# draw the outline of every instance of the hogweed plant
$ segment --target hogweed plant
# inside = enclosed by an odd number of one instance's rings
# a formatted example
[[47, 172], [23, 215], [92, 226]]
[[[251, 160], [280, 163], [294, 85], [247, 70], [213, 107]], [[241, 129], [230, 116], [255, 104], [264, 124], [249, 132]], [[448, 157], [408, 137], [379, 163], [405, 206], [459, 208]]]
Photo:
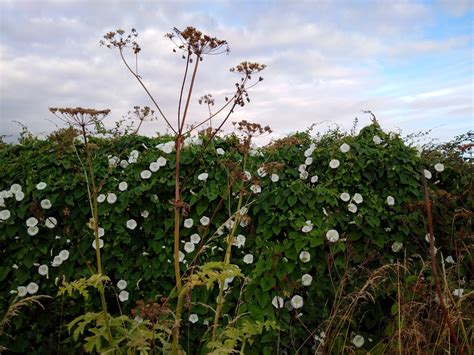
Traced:
[[[119, 29], [106, 34], [100, 44], [109, 48], [117, 49], [124, 65], [145, 91], [160, 115], [174, 135], [176, 164], [175, 165], [175, 179], [174, 183], [175, 195], [173, 203], [174, 215], [174, 262], [176, 289], [179, 298], [183, 289], [180, 266], [180, 228], [182, 217], [186, 217], [188, 210], [188, 205], [181, 197], [183, 186], [181, 185], [180, 172], [181, 151], [185, 137], [192, 133], [195, 129], [203, 125], [219, 115], [224, 116], [218, 127], [210, 133], [208, 144], [223, 127], [237, 106], [242, 107], [250, 101], [248, 90], [262, 80], [260, 76], [256, 82], [252, 82], [252, 76], [263, 70], [266, 66], [258, 63], [243, 62], [230, 70], [240, 75], [241, 79], [235, 85], [235, 90], [231, 98], [226, 97], [226, 102], [212, 114], [210, 108], [215, 102], [209, 95], [198, 101], [208, 104], [209, 116], [192, 124], [190, 129], [186, 129], [189, 118], [188, 114], [199, 67], [206, 55], [216, 55], [230, 52], [227, 41], [204, 34], [193, 27], [188, 27], [182, 31], [176, 28], [165, 36], [174, 44], [173, 52], [180, 53], [185, 61], [184, 73], [178, 100], [176, 125], [171, 124], [171, 120], [164, 112], [161, 107], [144, 82], [138, 70], [138, 58], [141, 48], [137, 41], [138, 33], [134, 28], [126, 36], [124, 30]], [[177, 355], [180, 325], [179, 316], [181, 312], [178, 308], [182, 306], [178, 300], [176, 314], [177, 318], [173, 333], [173, 353]], [[135, 58], [135, 66], [127, 60], [125, 51], [131, 49]], [[188, 88], [186, 93], [186, 84]]]
[[[88, 138], [88, 129], [91, 127], [99, 127], [106, 116], [110, 113], [110, 109], [101, 110], [78, 108], [50, 108], [49, 110], [57, 117], [71, 127], [76, 128], [80, 131], [82, 141], [84, 145], [85, 159], [85, 165], [82, 161], [76, 149], [76, 153], [79, 161], [84, 170], [84, 176], [86, 183], [91, 215], [89, 226], [94, 232], [94, 240], [95, 246], [97, 274], [101, 276], [103, 272], [100, 248], [103, 242], [100, 238], [99, 229], [99, 222], [98, 203], [97, 198], [99, 191], [95, 176], [91, 147]], [[100, 281], [102, 287], [98, 287], [100, 296], [101, 303], [106, 325], [108, 339], [112, 344], [112, 334], [109, 325], [109, 316], [107, 311], [107, 307], [103, 282]]]

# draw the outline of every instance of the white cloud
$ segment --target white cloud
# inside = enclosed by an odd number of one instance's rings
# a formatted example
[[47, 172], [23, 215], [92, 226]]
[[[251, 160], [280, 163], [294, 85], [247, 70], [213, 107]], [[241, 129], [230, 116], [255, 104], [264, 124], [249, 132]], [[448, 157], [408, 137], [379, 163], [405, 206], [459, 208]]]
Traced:
[[[269, 64], [261, 75], [266, 79], [250, 92], [251, 103], [242, 110], [238, 109], [232, 121], [243, 118], [268, 124], [279, 134], [305, 129], [313, 123], [338, 124], [349, 129], [355, 116], [361, 116], [360, 110], [369, 109], [375, 112], [383, 124], [413, 128], [407, 118], [430, 125], [440, 120], [440, 112], [465, 121], [466, 112], [472, 111], [472, 87], [466, 76], [460, 76], [457, 68], [449, 68], [451, 80], [446, 81], [442, 70], [404, 80], [388, 73], [399, 65], [408, 63], [422, 55], [429, 59], [452, 53], [454, 63], [468, 61], [470, 37], [466, 35], [451, 35], [438, 38], [426, 35], [428, 29], [436, 25], [436, 7], [423, 3], [374, 1], [363, 6], [359, 3], [322, 2], [237, 4], [229, 0], [208, 8], [206, 3], [147, 3], [129, 1], [112, 6], [107, 2], [88, 3], [87, 8], [82, 1], [4, 2], [0, 5], [5, 11], [0, 48], [0, 134], [16, 134], [19, 129], [10, 122], [14, 119], [27, 124], [33, 132], [48, 131], [54, 128], [54, 117], [47, 112], [47, 106], [78, 106], [113, 109], [109, 121], [117, 120], [135, 105], [151, 105], [150, 100], [120, 61], [117, 53], [98, 46], [98, 42], [108, 30], [137, 28], [142, 49], [138, 64], [140, 74], [169, 117], [174, 120], [184, 61], [171, 52], [171, 44], [162, 36], [175, 26], [183, 28], [190, 23], [210, 34], [229, 40], [231, 55], [205, 58], [198, 75], [194, 100], [189, 117], [196, 118], [206, 114], [206, 108], [195, 104], [200, 95], [211, 93], [216, 97], [216, 106], [223, 101], [223, 94], [231, 92], [237, 77], [227, 69], [245, 59]], [[152, 134], [166, 126], [161, 121], [144, 125], [143, 133]], [[467, 11], [465, 6], [451, 6], [456, 14]]]

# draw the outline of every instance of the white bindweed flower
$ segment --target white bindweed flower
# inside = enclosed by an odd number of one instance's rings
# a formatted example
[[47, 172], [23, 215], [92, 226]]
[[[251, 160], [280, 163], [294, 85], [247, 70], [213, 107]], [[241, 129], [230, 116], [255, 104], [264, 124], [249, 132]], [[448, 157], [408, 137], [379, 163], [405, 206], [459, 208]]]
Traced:
[[311, 275], [307, 274], [304, 274], [302, 277], [302, 284], [303, 286], [307, 286], [311, 285], [313, 279]]
[[122, 279], [117, 282], [117, 288], [120, 290], [124, 290], [127, 286], [127, 282], [124, 280]]
[[160, 165], [155, 161], [156, 162], [151, 162], [149, 166], [149, 170], [152, 172], [156, 172], [160, 169]]
[[44, 199], [42, 200], [41, 200], [40, 204], [43, 209], [50, 209], [52, 206], [52, 204], [50, 200], [48, 199]]
[[146, 169], [142, 171], [141, 170], [140, 177], [143, 179], [149, 179], [152, 175], [151, 171]]
[[271, 176], [271, 181], [274, 182], [275, 182], [279, 181], [279, 176], [277, 174], [273, 173]]
[[311, 146], [309, 148], [305, 150], [304, 155], [305, 157], [309, 157], [313, 154], [315, 147]]
[[298, 171], [301, 173], [306, 171], [306, 165], [304, 164], [300, 164], [298, 168]]
[[307, 233], [311, 231], [312, 230], [314, 225], [313, 224], [310, 220], [308, 220], [304, 223], [306, 224], [302, 227], [302, 232]]
[[343, 192], [342, 194], [341, 192], [340, 198], [342, 201], [347, 202], [350, 200], [350, 196], [347, 192]]
[[304, 302], [302, 297], [298, 295], [294, 295], [296, 296], [293, 296], [290, 302], [291, 302], [291, 306], [295, 309], [297, 309], [303, 307]]
[[122, 190], [122, 192], [127, 190], [128, 188], [128, 183], [124, 181], [123, 181], [119, 183], [118, 187], [121, 192]]
[[455, 262], [452, 256], [450, 255], [445, 259], [446, 263], [453, 264], [455, 264]]
[[403, 243], [396, 241], [392, 244], [391, 248], [392, 250], [392, 251], [396, 253], [400, 251], [403, 247]]
[[337, 242], [339, 239], [339, 234], [337, 230], [332, 229], [327, 231], [326, 236], [327, 240], [332, 243]]
[[246, 180], [250, 180], [252, 176], [250, 173], [251, 172], [245, 171], [244, 172], [244, 179]]
[[128, 291], [122, 290], [119, 294], [119, 299], [121, 302], [125, 302], [128, 301], [129, 297], [129, 293]]
[[183, 262], [185, 258], [185, 254], [181, 251], [179, 251], [179, 262]]
[[425, 169], [423, 172], [426, 179], [431, 179], [432, 177], [432, 173], [428, 170]]
[[37, 225], [38, 224], [38, 220], [34, 217], [31, 217], [26, 220], [26, 226], [29, 227], [33, 227]]
[[353, 197], [353, 201], [357, 204], [359, 204], [363, 202], [363, 198], [361, 194], [359, 193], [355, 193]]
[[329, 164], [329, 167], [333, 169], [335, 169], [339, 167], [340, 165], [340, 161], [336, 159], [332, 159]]
[[164, 167], [165, 166], [167, 162], [166, 158], [165, 158], [161, 156], [156, 160], [157, 164], [161, 167]]
[[126, 223], [126, 225], [128, 229], [133, 230], [137, 227], [137, 222], [133, 219], [129, 219]]
[[109, 157], [108, 163], [109, 161], [109, 166], [112, 167], [116, 167], [118, 164], [120, 159], [118, 157], [114, 156], [110, 158]]
[[190, 253], [194, 251], [195, 249], [195, 244], [191, 242], [186, 242], [184, 246], [184, 250], [188, 253]]
[[216, 151], [218, 155], [224, 155], [225, 153], [225, 151], [221, 148], [217, 148]]
[[199, 235], [196, 233], [195, 233], [191, 235], [190, 239], [191, 243], [197, 244], [199, 243], [201, 239]]
[[305, 251], [301, 251], [299, 255], [299, 259], [303, 262], [305, 263], [310, 261], [311, 260], [311, 256], [309, 252]]
[[11, 212], [8, 210], [1, 210], [0, 213], [0, 220], [6, 221], [7, 220], [11, 217]]
[[26, 287], [24, 286], [18, 286], [17, 289], [18, 293], [17, 293], [19, 297], [25, 297], [28, 292]]
[[[99, 239], [99, 247], [100, 249], [103, 248], [104, 244], [104, 241], [101, 239]], [[96, 248], [96, 243], [95, 239], [92, 243], [92, 246], [95, 250]]]
[[353, 338], [352, 343], [358, 348], [359, 348], [363, 346], [365, 341], [363, 336], [359, 335], [357, 335]]
[[463, 295], [464, 291], [464, 289], [458, 288], [460, 289], [455, 289], [452, 294], [454, 295], [452, 296], [461, 297]]
[[205, 226], [209, 225], [210, 221], [209, 217], [205, 216], [203, 216], [202, 218], [201, 216], [200, 223], [204, 226]]
[[41, 182], [37, 184], [36, 187], [39, 190], [44, 190], [47, 186], [47, 184], [43, 182]]
[[55, 217], [47, 217], [45, 221], [45, 226], [50, 229], [51, 229], [55, 228], [58, 222], [57, 221]]
[[33, 227], [28, 227], [27, 232], [30, 236], [34, 236], [39, 233], [39, 228], [36, 226], [31, 226]]
[[124, 169], [128, 167], [129, 164], [127, 160], [121, 160], [120, 162], [120, 166]]
[[194, 324], [195, 323], [199, 320], [199, 319], [198, 315], [193, 313], [194, 314], [190, 314], [188, 319], [189, 319], [190, 322]]
[[68, 250], [61, 250], [58, 255], [61, 259], [62, 261], [66, 261], [69, 257], [70, 254]]
[[254, 259], [253, 255], [251, 254], [246, 254], [243, 259], [243, 262], [247, 264], [252, 264]]
[[117, 197], [115, 193], [108, 193], [106, 198], [108, 203], [110, 204], [114, 204], [117, 200]]
[[146, 210], [142, 211], [141, 210], [140, 214], [144, 219], [148, 218], [149, 214], [150, 213]]
[[316, 183], [319, 179], [320, 178], [316, 175], [315, 175], [311, 177], [311, 180], [310, 178], [311, 183]]
[[15, 197], [16, 201], [22, 201], [24, 199], [25, 195], [22, 191], [18, 191], [20, 192], [15, 193]]
[[6, 207], [4, 198], [2, 197], [0, 197], [0, 207]]
[[54, 257], [52, 264], [53, 267], [57, 267], [61, 265], [63, 261], [59, 255], [58, 255]]
[[339, 150], [343, 153], [345, 153], [349, 152], [350, 148], [350, 146], [348, 144], [344, 143], [340, 146]]
[[435, 170], [438, 172], [443, 172], [445, 168], [443, 164], [442, 163], [438, 163], [434, 165]]
[[12, 267], [14, 269], [18, 269], [19, 268], [17, 264], [13, 264]]
[[202, 181], [206, 181], [208, 178], [208, 173], [204, 173], [206, 172], [199, 174], [198, 176], [198, 180]]
[[312, 164], [313, 162], [313, 158], [311, 157], [307, 157], [305, 160], [305, 165], [307, 165], [307, 166]]
[[356, 213], [358, 209], [356, 205], [352, 203], [349, 203], [348, 206], [348, 211], [352, 213]]
[[107, 197], [103, 194], [99, 194], [97, 197], [97, 202], [100, 203], [104, 202], [106, 198]]
[[261, 187], [258, 185], [252, 185], [250, 188], [251, 191], [255, 194], [257, 194], [261, 192]]
[[272, 300], [272, 304], [275, 308], [280, 309], [284, 306], [284, 299], [282, 297], [278, 296], [274, 296]]
[[381, 144], [382, 143], [382, 139], [377, 135], [374, 135], [373, 138], [373, 142], [377, 145]]
[[257, 173], [259, 177], [265, 177], [267, 174], [267, 172], [264, 167], [261, 167], [257, 169]]
[[38, 267], [38, 273], [42, 276], [46, 276], [48, 273], [48, 266], [43, 264]]
[[190, 228], [193, 226], [193, 219], [191, 218], [187, 218], [189, 219], [185, 219], [184, 222], [184, 227], [189, 229]]
[[[429, 243], [430, 241], [430, 233], [429, 233], [425, 235], [425, 241]], [[435, 238], [433, 235], [433, 240], [434, 242]]]
[[232, 240], [232, 245], [237, 246], [239, 248], [243, 247], [245, 244], [246, 239], [245, 236], [241, 235], [238, 235], [237, 237]]
[[16, 183], [11, 185], [10, 190], [13, 194], [15, 194], [22, 191], [22, 189], [21, 185], [20, 185]]
[[386, 198], [386, 202], [389, 206], [393, 206], [395, 203], [395, 198], [391, 196], [389, 196]]
[[26, 288], [28, 293], [32, 295], [37, 293], [37, 292], [39, 288], [38, 284], [37, 284], [34, 282], [30, 282], [27, 286]]
[[99, 238], [104, 236], [105, 235], [105, 231], [104, 228], [100, 227], [98, 229], [98, 234]]
[[300, 173], [300, 179], [302, 180], [306, 180], [308, 178], [309, 174], [307, 171], [304, 171]]

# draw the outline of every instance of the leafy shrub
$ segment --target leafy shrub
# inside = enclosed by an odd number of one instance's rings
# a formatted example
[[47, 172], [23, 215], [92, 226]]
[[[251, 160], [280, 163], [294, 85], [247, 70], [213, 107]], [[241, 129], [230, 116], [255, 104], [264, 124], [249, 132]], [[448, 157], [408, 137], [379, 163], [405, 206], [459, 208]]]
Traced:
[[[464, 280], [464, 285], [447, 284], [445, 291], [456, 288], [472, 289], [471, 250], [472, 244], [472, 163], [463, 153], [462, 139], [452, 146], [431, 147], [420, 155], [397, 135], [384, 133], [376, 123], [362, 129], [358, 135], [330, 132], [312, 139], [308, 133], [300, 133], [262, 148], [252, 149], [246, 168], [248, 175], [241, 174], [242, 154], [238, 137], [232, 135], [212, 141], [205, 151], [206, 135], [187, 140], [181, 156], [181, 174], [188, 184], [181, 197], [188, 205], [185, 224], [180, 236], [184, 248], [194, 235], [194, 251], [183, 251], [182, 272], [186, 270], [197, 254], [201, 262], [221, 262], [226, 245], [224, 237], [231, 225], [241, 185], [232, 183], [237, 178], [244, 181], [244, 210], [231, 262], [239, 267], [244, 276], [228, 281], [224, 306], [224, 326], [235, 321], [244, 329], [250, 329], [245, 317], [259, 322], [261, 335], [257, 342], [245, 344], [247, 353], [274, 353], [276, 349], [309, 353], [323, 346], [354, 351], [359, 343], [350, 341], [357, 335], [373, 340], [362, 345], [366, 350], [392, 339], [397, 291], [392, 276], [370, 279], [379, 268], [416, 258], [429, 259], [422, 179], [423, 168], [429, 170], [429, 185], [433, 208], [438, 262], [456, 261], [455, 280]], [[0, 280], [0, 314], [4, 314], [19, 287], [33, 282], [39, 285], [39, 294], [56, 296], [60, 283], [89, 277], [94, 271], [93, 231], [87, 227], [90, 215], [83, 169], [76, 156], [82, 153], [80, 144], [73, 146], [74, 131], [64, 130], [43, 141], [27, 135], [19, 144], [0, 145], [0, 180], [2, 220], [0, 224], [1, 257]], [[165, 136], [155, 138], [128, 135], [109, 139], [92, 138], [94, 170], [101, 187], [100, 226], [104, 230], [102, 257], [105, 272], [111, 281], [107, 286], [107, 301], [112, 314], [131, 314], [136, 301], [166, 298], [174, 288], [173, 244], [174, 155], [164, 148], [172, 138]], [[66, 301], [61, 297], [43, 303], [47, 310], [31, 309], [12, 320], [8, 333], [0, 338], [1, 344], [15, 352], [46, 353], [78, 347], [64, 326], [80, 314], [92, 314], [99, 307], [98, 298], [74, 295]], [[194, 315], [181, 331], [189, 353], [207, 352], [201, 342], [214, 315], [206, 304], [217, 297], [218, 287], [194, 288], [187, 301], [187, 313]], [[344, 303], [342, 295], [356, 295], [369, 280], [378, 280], [383, 287], [373, 287], [363, 295], [371, 300], [355, 307]], [[435, 299], [433, 280], [429, 269], [419, 271], [419, 264], [412, 262], [413, 268], [426, 278], [425, 297]], [[351, 309], [350, 321], [331, 324], [342, 310]], [[320, 332], [331, 328], [336, 335], [329, 345]], [[232, 339], [246, 336], [226, 327], [223, 336]], [[119, 280], [126, 280], [126, 298], [115, 285]], [[39, 265], [48, 265], [47, 275], [39, 275]], [[277, 320], [278, 330], [264, 322]]]

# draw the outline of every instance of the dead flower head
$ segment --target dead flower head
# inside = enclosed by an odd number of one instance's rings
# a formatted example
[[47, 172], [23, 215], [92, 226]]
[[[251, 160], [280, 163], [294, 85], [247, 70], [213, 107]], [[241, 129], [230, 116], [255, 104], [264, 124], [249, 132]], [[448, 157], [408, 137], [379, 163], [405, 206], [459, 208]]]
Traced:
[[[227, 41], [218, 39], [202, 33], [192, 26], [188, 26], [185, 30], [181, 31], [174, 27], [173, 32], [165, 34], [165, 37], [169, 38], [176, 46], [176, 48], [185, 52], [189, 55], [194, 54], [202, 60], [202, 55], [206, 54], [213, 55], [224, 53], [229, 53], [230, 51]], [[172, 50], [176, 52], [176, 49]]]
[[137, 29], [132, 28], [129, 34], [125, 36], [125, 31], [121, 29], [117, 29], [116, 31], [111, 31], [107, 33], [103, 36], [104, 39], [99, 42], [101, 46], [105, 46], [109, 49], [113, 47], [121, 50], [124, 48], [128, 47], [132, 48], [134, 54], [138, 54], [141, 49], [137, 41], [135, 40], [138, 35]]
[[102, 121], [111, 111], [110, 109], [99, 110], [93, 109], [87, 109], [79, 107], [74, 108], [49, 108], [49, 111], [66, 123], [72, 126], [76, 126], [84, 128], [91, 125], [96, 125]]

